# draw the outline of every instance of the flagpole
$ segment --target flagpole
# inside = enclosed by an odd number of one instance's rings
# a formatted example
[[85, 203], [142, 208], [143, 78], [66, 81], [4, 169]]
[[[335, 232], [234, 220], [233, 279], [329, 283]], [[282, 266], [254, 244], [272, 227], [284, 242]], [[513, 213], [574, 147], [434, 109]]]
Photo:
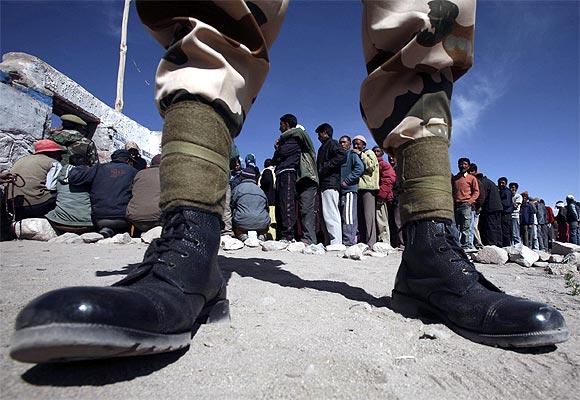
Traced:
[[124, 0], [124, 7], [121, 32], [120, 54], [119, 61], [119, 65], [117, 81], [117, 86], [115, 106], [115, 110], [122, 113], [123, 105], [123, 89], [127, 46], [126, 42], [128, 21], [130, 5], [130, 0]]

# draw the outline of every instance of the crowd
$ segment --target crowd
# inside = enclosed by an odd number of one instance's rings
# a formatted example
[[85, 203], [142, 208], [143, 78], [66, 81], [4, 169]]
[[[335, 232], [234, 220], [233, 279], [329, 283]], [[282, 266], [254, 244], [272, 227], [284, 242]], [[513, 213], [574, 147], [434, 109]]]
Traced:
[[[330, 250], [341, 250], [358, 243], [364, 243], [371, 247], [378, 241], [388, 243], [395, 248], [404, 246], [396, 189], [396, 159], [386, 156], [378, 145], [370, 149], [364, 136], [342, 136], [336, 141], [332, 125], [324, 123], [315, 128], [321, 145], [316, 150], [308, 134], [291, 113], [280, 117], [280, 137], [275, 141], [273, 157], [265, 160], [261, 173], [254, 154], [248, 154], [242, 163], [237, 146], [233, 146], [230, 158], [230, 183], [225, 196], [224, 227], [222, 234], [233, 236], [243, 241], [252, 236], [260, 240], [301, 241], [307, 245], [322, 243]], [[17, 161], [8, 172], [3, 173], [3, 180], [12, 184], [3, 197], [5, 212], [15, 220], [30, 218], [46, 218], [58, 233], [99, 231], [105, 238], [121, 232], [139, 233], [161, 225], [159, 167], [161, 155], [154, 156], [149, 166], [141, 156], [138, 145], [129, 141], [124, 148], [112, 153], [110, 162], [98, 164], [95, 149], [81, 132], [85, 122], [73, 115], [63, 115], [63, 127], [52, 132], [50, 139], [37, 140], [34, 153]], [[530, 197], [527, 191], [519, 193], [519, 184], [501, 176], [495, 183], [478, 170], [478, 166], [467, 158], [459, 158], [458, 173], [452, 177], [452, 182], [457, 238], [464, 251], [473, 251], [485, 245], [508, 246], [521, 243], [535, 250], [550, 251], [553, 240], [579, 244], [578, 228], [580, 205], [571, 194], [556, 204], [557, 214], [542, 199]]]

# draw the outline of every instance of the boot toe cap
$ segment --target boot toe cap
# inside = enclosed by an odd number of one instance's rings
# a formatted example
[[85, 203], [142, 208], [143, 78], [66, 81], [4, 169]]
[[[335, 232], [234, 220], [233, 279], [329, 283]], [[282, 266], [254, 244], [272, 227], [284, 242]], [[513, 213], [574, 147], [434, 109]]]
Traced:
[[147, 298], [134, 291], [122, 288], [96, 287], [71, 287], [52, 291], [38, 297], [32, 301], [18, 314], [15, 325], [16, 330], [53, 324], [87, 324], [120, 326], [126, 328], [133, 329], [154, 328], [158, 325], [157, 314], [153, 305]]

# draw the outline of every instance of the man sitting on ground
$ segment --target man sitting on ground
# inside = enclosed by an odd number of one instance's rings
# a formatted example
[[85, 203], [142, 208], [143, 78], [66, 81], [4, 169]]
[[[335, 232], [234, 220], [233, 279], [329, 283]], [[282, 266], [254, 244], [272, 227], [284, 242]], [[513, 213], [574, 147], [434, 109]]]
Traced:
[[270, 221], [268, 206], [268, 200], [264, 192], [257, 184], [255, 180], [255, 170], [251, 166], [246, 168], [241, 172], [242, 181], [233, 189], [231, 201], [233, 229], [234, 233], [239, 240], [245, 241], [248, 237], [248, 231], [257, 231], [259, 240], [264, 240], [269, 227]]
[[95, 225], [105, 237], [110, 237], [116, 232], [128, 231], [129, 225], [125, 218], [127, 206], [132, 194], [132, 184], [137, 170], [130, 165], [131, 157], [128, 150], [115, 150], [111, 156], [111, 163], [97, 164], [89, 168], [76, 167], [69, 173], [69, 183], [73, 185], [90, 185], [90, 196], [92, 207], [92, 217]]
[[134, 179], [132, 189], [132, 197], [127, 206], [126, 219], [136, 227], [140, 232], [145, 232], [161, 224], [160, 220], [161, 212], [159, 207], [160, 193], [159, 165], [161, 161], [161, 155], [157, 154], [151, 161], [150, 167], [142, 170], [137, 173]]

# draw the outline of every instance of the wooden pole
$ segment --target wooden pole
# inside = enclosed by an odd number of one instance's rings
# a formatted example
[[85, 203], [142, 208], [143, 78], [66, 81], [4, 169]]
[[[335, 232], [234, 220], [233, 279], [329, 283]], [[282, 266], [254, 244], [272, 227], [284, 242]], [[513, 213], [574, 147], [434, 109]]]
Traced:
[[125, 0], [124, 5], [124, 9], [122, 23], [121, 34], [120, 53], [118, 74], [117, 83], [117, 88], [115, 106], [115, 110], [122, 113], [123, 105], [123, 89], [124, 81], [125, 65], [127, 49], [126, 39], [127, 35], [127, 29], [130, 5], [130, 0]]

